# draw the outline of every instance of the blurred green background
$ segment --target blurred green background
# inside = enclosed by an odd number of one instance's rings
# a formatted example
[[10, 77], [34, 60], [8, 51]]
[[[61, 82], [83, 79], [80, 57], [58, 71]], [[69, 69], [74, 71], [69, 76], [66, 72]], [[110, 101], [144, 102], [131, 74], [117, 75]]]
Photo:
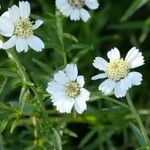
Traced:
[[[31, 17], [34, 19], [42, 19], [45, 23], [34, 33], [37, 35], [45, 42], [46, 47], [42, 52], [37, 53], [30, 49], [27, 53], [19, 53], [18, 55], [28, 74], [37, 87], [38, 91], [41, 95], [43, 101], [49, 114], [50, 121], [50, 125], [45, 125], [39, 117], [37, 126], [38, 138], [37, 147], [34, 147], [34, 126], [31, 117], [38, 115], [38, 110], [36, 110], [37, 103], [32, 93], [28, 92], [24, 111], [22, 116], [16, 119], [18, 109], [18, 98], [21, 90], [22, 82], [17, 72], [18, 70], [15, 64], [9, 60], [5, 51], [1, 49], [0, 62], [0, 143], [0, 150], [32, 150], [30, 149], [42, 150], [61, 149], [61, 144], [64, 150], [134, 150], [140, 147], [131, 126], [128, 122], [132, 122], [136, 125], [132, 116], [128, 110], [117, 105], [100, 98], [101, 93], [98, 92], [98, 86], [101, 81], [92, 81], [90, 80], [92, 76], [98, 73], [91, 64], [96, 56], [100, 56], [106, 58], [107, 51], [116, 46], [121, 52], [123, 58], [131, 47], [135, 46], [140, 49], [145, 58], [145, 65], [137, 69], [137, 70], [143, 74], [143, 81], [141, 86], [132, 88], [130, 92], [134, 103], [140, 114], [146, 128], [148, 134], [150, 135], [150, 73], [149, 69], [150, 65], [150, 33], [150, 0], [99, 0], [100, 6], [96, 11], [91, 11], [91, 18], [86, 24], [81, 21], [74, 22], [69, 20], [69, 18], [63, 18], [63, 27], [64, 33], [69, 33], [70, 37], [64, 37], [65, 48], [67, 55], [67, 59], [68, 63], [77, 63], [79, 69], [79, 73], [84, 75], [86, 82], [85, 87], [91, 91], [91, 97], [87, 111], [80, 115], [74, 113], [70, 114], [59, 114], [52, 105], [51, 101], [45, 90], [48, 82], [56, 70], [64, 66], [57, 33], [55, 14], [55, 0], [30, 0], [32, 11]], [[14, 4], [18, 4], [18, 0], [0, 0], [1, 9], [0, 12], [1, 14]], [[121, 99], [119, 100], [126, 103], [126, 99]]]

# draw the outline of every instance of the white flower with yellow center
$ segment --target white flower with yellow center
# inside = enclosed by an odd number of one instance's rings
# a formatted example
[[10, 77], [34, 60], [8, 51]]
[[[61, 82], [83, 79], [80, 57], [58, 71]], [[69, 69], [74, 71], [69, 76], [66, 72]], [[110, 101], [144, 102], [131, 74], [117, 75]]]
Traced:
[[106, 95], [111, 94], [113, 91], [117, 98], [124, 97], [126, 94], [127, 90], [133, 86], [134, 85], [140, 85], [142, 80], [142, 75], [138, 72], [133, 71], [131, 72], [130, 73], [131, 69], [136, 68], [143, 65], [144, 63], [144, 58], [139, 50], [134, 47], [131, 49], [130, 49], [125, 58], [124, 60], [122, 57], [121, 59], [119, 50], [116, 48], [113, 49], [108, 52], [107, 55], [109, 59], [109, 62], [100, 57], [96, 57], [93, 63], [93, 66], [101, 71], [105, 71], [104, 72], [92, 77], [92, 80], [107, 78], [105, 81], [100, 84], [99, 89], [101, 91]]
[[89, 100], [90, 93], [84, 88], [83, 87], [85, 82], [84, 81], [84, 77], [82, 76], [78, 76], [78, 70], [76, 65], [72, 64], [68, 64], [64, 70], [58, 71], [58, 72], [54, 74], [54, 79], [50, 82], [48, 83], [47, 92], [51, 94], [51, 97], [53, 104], [59, 112], [64, 113], [70, 113], [72, 109], [73, 105], [77, 112], [81, 114], [83, 111], [87, 109], [86, 102], [87, 101]]
[[97, 0], [56, 0], [56, 6], [57, 8], [64, 16], [69, 17], [70, 15], [70, 19], [76, 21], [81, 19], [85, 22], [87, 22], [90, 17], [90, 15], [88, 11], [83, 8], [86, 7], [87, 7], [91, 9], [92, 10], [94, 10], [98, 8], [99, 6], [99, 2], [98, 4]]
[[34, 35], [33, 31], [43, 24], [43, 22], [42, 20], [38, 20], [34, 22], [30, 20], [29, 15], [30, 17], [30, 5], [27, 1], [25, 2], [19, 2], [19, 7], [15, 5], [8, 9], [8, 11], [3, 14], [2, 15], [0, 18], [0, 34], [6, 37], [10, 37], [10, 39], [3, 44], [2, 48], [5, 49], [9, 49], [15, 46], [16, 46], [16, 50], [19, 52], [25, 51], [26, 53], [28, 50], [28, 46], [29, 46], [33, 49], [38, 52], [43, 50], [42, 49], [44, 48], [44, 44], [42, 40], [38, 37]]

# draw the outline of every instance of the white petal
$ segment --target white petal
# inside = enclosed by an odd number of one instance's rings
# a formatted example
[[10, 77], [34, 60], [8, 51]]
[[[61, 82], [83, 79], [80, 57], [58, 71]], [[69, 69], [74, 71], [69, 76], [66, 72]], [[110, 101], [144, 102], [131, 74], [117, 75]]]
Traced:
[[43, 23], [43, 21], [41, 20], [37, 20], [33, 26], [33, 28], [34, 30], [41, 26]]
[[55, 72], [54, 79], [57, 83], [65, 85], [69, 80], [66, 75], [63, 71], [58, 71], [56, 74]]
[[107, 77], [107, 74], [105, 73], [101, 73], [97, 75], [92, 77], [91, 79], [93, 80], [102, 79]]
[[99, 2], [98, 4], [97, 0], [85, 0], [85, 5], [91, 9], [93, 10], [98, 8], [99, 6]]
[[45, 46], [44, 45], [43, 41], [38, 37], [33, 35], [34, 36], [29, 37], [27, 40], [28, 45], [34, 50], [38, 52], [42, 51], [42, 48], [43, 50]]
[[23, 18], [27, 19], [29, 17], [31, 10], [29, 2], [25, 1], [26, 2], [23, 1], [21, 2], [19, 2], [19, 7], [21, 15], [21, 18]]
[[121, 81], [117, 82], [114, 90], [115, 95], [117, 98], [121, 98], [125, 96], [127, 91], [131, 86], [131, 80], [130, 82], [129, 78], [125, 77], [127, 78], [122, 79]]
[[80, 90], [80, 94], [79, 98], [85, 101], [88, 101], [90, 97], [90, 92], [84, 88], [81, 88]]
[[[51, 93], [52, 95], [51, 96], [52, 102], [53, 102], [56, 103], [54, 102], [61, 101], [63, 100], [63, 101], [69, 98], [65, 95], [64, 91], [58, 91], [60, 92], [55, 93], [57, 92], [53, 93], [55, 92]], [[54, 104], [54, 105], [55, 105], [56, 104]]]
[[113, 48], [115, 49], [110, 49], [112, 50], [108, 51], [107, 56], [110, 60], [116, 59], [120, 59], [120, 53], [118, 49], [117, 48]]
[[5, 17], [0, 17], [0, 34], [7, 37], [11, 37], [12, 36], [14, 31], [14, 27], [13, 23], [9, 17], [7, 17], [3, 16]]
[[12, 6], [12, 7], [8, 9], [9, 13], [9, 15], [12, 21], [15, 22], [19, 20], [20, 16], [20, 9], [15, 5]]
[[66, 74], [69, 79], [73, 81], [75, 81], [77, 78], [78, 74], [78, 70], [76, 65], [74, 64], [68, 64], [65, 69]]
[[116, 84], [115, 81], [111, 80], [112, 79], [108, 79], [106, 80], [100, 84], [99, 89], [101, 91], [106, 95], [110, 94], [113, 90]]
[[68, 99], [63, 101], [58, 101], [54, 103], [54, 106], [56, 106], [56, 108], [59, 112], [63, 113], [67, 112], [65, 113], [70, 113], [74, 103], [74, 100], [72, 99]]
[[3, 42], [0, 38], [0, 49], [1, 49], [3, 45]]
[[17, 38], [15, 35], [13, 36], [9, 39], [9, 40], [4, 43], [3, 42], [2, 48], [5, 49], [9, 49], [15, 46]]
[[128, 76], [131, 81], [132, 85], [140, 85], [142, 80], [142, 74], [141, 74], [138, 72], [130, 72], [128, 75]]
[[77, 78], [77, 82], [81, 88], [82, 87], [83, 87], [85, 83], [84, 78], [83, 76], [78, 76]]
[[9, 11], [4, 12], [1, 16], [2, 17], [6, 17], [10, 18], [10, 16]]
[[89, 12], [86, 10], [82, 8], [80, 10], [80, 16], [83, 21], [86, 22], [89, 20], [90, 16]]
[[75, 21], [80, 20], [80, 13], [79, 9], [76, 9], [76, 8], [72, 10], [70, 17], [70, 19]]
[[135, 68], [143, 65], [144, 63], [144, 57], [143, 57], [141, 52], [139, 52], [139, 50], [134, 47], [130, 50], [129, 51], [126, 56], [125, 60], [127, 61], [130, 68]]
[[50, 81], [52, 82], [49, 82], [46, 90], [47, 90], [47, 92], [51, 94], [52, 93], [63, 92], [64, 90], [64, 86], [54, 81]]
[[79, 114], [83, 113], [83, 111], [87, 109], [86, 101], [83, 99], [83, 96], [78, 96], [80, 97], [75, 98], [74, 106], [76, 110]]
[[68, 17], [71, 13], [73, 9], [73, 7], [69, 4], [67, 0], [56, 0], [56, 6], [60, 11], [63, 15]]
[[26, 39], [18, 38], [16, 42], [16, 50], [19, 52], [25, 51], [26, 53], [28, 50], [28, 45]]
[[101, 70], [106, 71], [107, 66], [108, 62], [104, 59], [100, 57], [96, 57], [93, 63], [93, 66], [98, 69]]

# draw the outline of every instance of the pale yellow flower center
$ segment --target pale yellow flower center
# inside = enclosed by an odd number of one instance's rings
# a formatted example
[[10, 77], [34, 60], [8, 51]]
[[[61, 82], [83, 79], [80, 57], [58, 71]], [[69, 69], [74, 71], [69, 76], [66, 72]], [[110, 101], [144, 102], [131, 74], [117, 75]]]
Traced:
[[68, 1], [72, 7], [77, 8], [82, 8], [85, 4], [85, 0], [68, 0]]
[[75, 97], [80, 95], [80, 88], [78, 84], [74, 81], [72, 81], [68, 82], [65, 86], [65, 93], [70, 97]]
[[129, 69], [128, 65], [126, 61], [122, 59], [116, 59], [112, 60], [108, 63], [106, 72], [108, 77], [109, 78], [113, 80], [118, 81], [126, 76], [129, 71]]
[[33, 25], [31, 21], [29, 20], [31, 19], [20, 19], [15, 25], [15, 27], [14, 34], [22, 38], [27, 38], [33, 35]]

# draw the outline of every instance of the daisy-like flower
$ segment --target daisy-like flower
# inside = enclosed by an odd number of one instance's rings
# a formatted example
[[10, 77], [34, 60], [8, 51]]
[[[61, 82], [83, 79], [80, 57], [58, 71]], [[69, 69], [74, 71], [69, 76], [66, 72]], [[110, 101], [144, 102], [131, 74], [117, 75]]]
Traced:
[[90, 17], [90, 15], [88, 11], [84, 9], [84, 7], [88, 7], [89, 9], [94, 10], [98, 8], [99, 6], [99, 2], [98, 4], [97, 0], [56, 0], [56, 6], [59, 11], [65, 16], [68, 17], [70, 16], [70, 19], [76, 21], [81, 19], [85, 22], [87, 22]]
[[38, 37], [34, 35], [33, 31], [43, 24], [43, 22], [42, 20], [38, 20], [34, 22], [30, 20], [29, 15], [30, 17], [30, 12], [31, 10], [29, 2], [25, 1], [27, 2], [21, 1], [23, 2], [19, 2], [19, 7], [15, 5], [8, 9], [8, 11], [3, 14], [2, 15], [0, 18], [0, 34], [6, 37], [9, 37], [9, 40], [3, 43], [3, 49], [9, 49], [15, 46], [16, 46], [16, 50], [19, 52], [25, 51], [26, 53], [28, 50], [28, 46], [29, 46], [33, 49], [38, 52], [43, 50], [42, 49], [44, 48], [44, 44], [42, 40]]
[[84, 110], [88, 109], [87, 108], [86, 103], [87, 100], [88, 102], [90, 94], [85, 88], [83, 88], [85, 82], [84, 81], [84, 77], [82, 76], [78, 76], [78, 70], [76, 65], [74, 64], [68, 64], [64, 70], [58, 71], [58, 72], [54, 74], [54, 79], [50, 82], [48, 83], [47, 92], [51, 94], [51, 97], [53, 104], [59, 112], [64, 113], [70, 113], [72, 109], [73, 105], [75, 109], [80, 115]]
[[142, 80], [142, 76], [139, 72], [131, 71], [131, 69], [133, 69], [143, 65], [144, 63], [144, 58], [139, 50], [134, 47], [131, 49], [130, 49], [125, 58], [126, 59], [121, 58], [119, 50], [117, 48], [111, 49], [107, 54], [108, 59], [109, 57], [109, 62], [100, 57], [96, 57], [93, 63], [93, 66], [101, 71], [105, 71], [104, 72], [92, 77], [92, 80], [107, 78], [109, 78], [100, 84], [99, 89], [101, 91], [106, 95], [111, 94], [113, 91], [117, 98], [120, 98], [125, 96], [128, 89], [132, 87], [134, 85], [140, 85]]

